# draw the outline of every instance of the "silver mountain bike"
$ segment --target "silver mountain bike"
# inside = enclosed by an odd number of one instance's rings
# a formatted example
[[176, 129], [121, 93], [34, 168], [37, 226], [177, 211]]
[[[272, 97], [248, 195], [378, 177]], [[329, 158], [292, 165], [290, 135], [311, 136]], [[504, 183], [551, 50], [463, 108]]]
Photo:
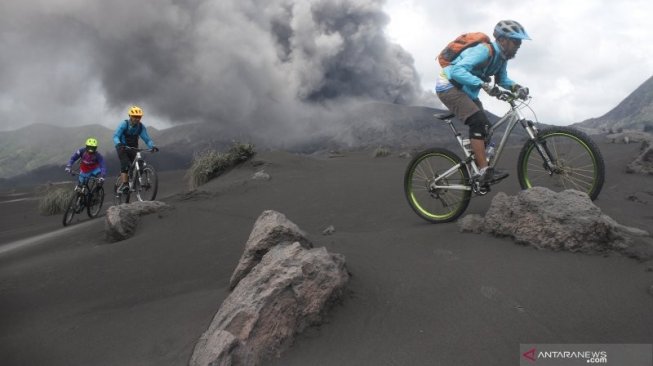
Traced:
[[136, 150], [136, 156], [129, 169], [128, 174], [129, 190], [119, 192], [118, 188], [122, 183], [120, 175], [118, 176], [114, 185], [114, 198], [115, 204], [128, 203], [133, 193], [139, 201], [153, 201], [156, 197], [158, 190], [158, 177], [156, 171], [153, 166], [148, 164], [145, 160], [141, 152], [154, 152], [150, 149], [141, 149], [126, 146], [125, 149]]
[[[510, 109], [500, 120], [490, 127], [486, 143], [490, 140], [494, 132], [502, 125], [507, 126], [494, 155], [488, 162], [490, 167], [494, 167], [500, 159], [509, 136], [517, 124], [521, 125], [529, 136], [518, 157], [517, 175], [521, 188], [525, 189], [537, 186], [542, 186], [557, 192], [568, 189], [573, 189], [585, 192], [593, 201], [597, 198], [603, 186], [605, 173], [604, 162], [599, 149], [588, 135], [572, 127], [554, 127], [538, 130], [534, 122], [526, 119], [522, 116], [521, 109], [529, 108], [530, 97], [524, 101], [518, 99], [516, 95], [508, 91], [502, 91], [496, 98], [510, 104]], [[431, 148], [418, 153], [410, 162], [404, 175], [404, 192], [410, 206], [421, 218], [433, 223], [451, 222], [461, 216], [468, 206], [472, 196], [482, 196], [490, 192], [490, 185], [482, 185], [476, 177], [479, 171], [475, 162], [469, 139], [463, 138], [452, 123], [453, 113], [435, 114], [434, 117], [443, 121], [450, 127], [463, 154], [462, 159], [455, 153], [445, 148]]]

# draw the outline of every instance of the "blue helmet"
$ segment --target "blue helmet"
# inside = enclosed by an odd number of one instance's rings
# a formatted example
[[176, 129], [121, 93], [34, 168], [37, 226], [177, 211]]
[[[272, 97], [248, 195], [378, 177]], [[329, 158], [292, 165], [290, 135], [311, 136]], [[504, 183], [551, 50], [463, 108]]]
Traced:
[[518, 22], [511, 20], [502, 20], [495, 26], [493, 34], [495, 38], [505, 37], [509, 38], [525, 40], [529, 40], [531, 39], [528, 35], [523, 27]]

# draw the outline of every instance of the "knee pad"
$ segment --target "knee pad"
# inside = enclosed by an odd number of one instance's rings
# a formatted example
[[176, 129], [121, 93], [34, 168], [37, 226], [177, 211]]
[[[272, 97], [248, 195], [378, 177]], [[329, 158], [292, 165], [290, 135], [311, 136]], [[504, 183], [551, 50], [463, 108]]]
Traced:
[[480, 110], [469, 117], [465, 122], [469, 127], [469, 139], [479, 139], [484, 140], [487, 135], [488, 131], [487, 130], [490, 123], [484, 111]]

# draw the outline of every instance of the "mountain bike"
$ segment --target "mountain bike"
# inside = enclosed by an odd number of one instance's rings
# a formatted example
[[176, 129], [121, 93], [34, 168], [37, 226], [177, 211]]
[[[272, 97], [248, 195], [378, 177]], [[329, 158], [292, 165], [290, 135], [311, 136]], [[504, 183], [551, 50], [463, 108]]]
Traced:
[[[489, 128], [486, 144], [488, 146], [494, 132], [503, 124], [507, 126], [494, 155], [488, 162], [489, 167], [494, 168], [499, 161], [509, 136], [517, 124], [521, 125], [528, 135], [528, 139], [522, 148], [518, 157], [517, 170], [518, 180], [522, 189], [526, 189], [536, 186], [542, 186], [557, 192], [568, 189], [573, 189], [585, 192], [593, 201], [597, 198], [603, 186], [605, 171], [603, 158], [597, 146], [588, 135], [572, 127], [551, 127], [538, 130], [534, 122], [523, 117], [522, 110], [529, 107], [530, 97], [525, 100], [518, 99], [516, 94], [503, 90], [495, 97], [509, 104], [510, 108], [502, 118]], [[451, 128], [455, 138], [463, 153], [463, 158], [445, 148], [431, 148], [418, 153], [410, 162], [405, 172], [404, 181], [404, 192], [410, 206], [421, 218], [433, 223], [441, 223], [454, 221], [464, 213], [472, 196], [483, 196], [490, 192], [490, 184], [481, 184], [479, 177], [479, 169], [475, 162], [469, 139], [463, 138], [452, 123], [453, 113], [434, 114], [435, 119], [441, 120]]]
[[142, 149], [125, 146], [125, 149], [136, 151], [136, 156], [129, 168], [128, 177], [129, 190], [121, 191], [117, 190], [123, 183], [119, 174], [114, 185], [114, 197], [115, 204], [129, 203], [133, 193], [139, 201], [151, 201], [155, 199], [158, 191], [158, 177], [156, 171], [153, 166], [148, 164], [145, 160], [141, 152], [155, 152], [151, 149]]
[[[98, 216], [101, 210], [104, 200], [104, 194], [105, 194], [102, 182], [100, 178], [91, 176], [83, 183], [78, 183], [75, 185], [74, 192], [63, 216], [63, 226], [66, 226], [70, 224], [75, 214], [80, 214], [85, 208], [90, 219]], [[74, 171], [71, 175], [76, 176], [80, 174]]]

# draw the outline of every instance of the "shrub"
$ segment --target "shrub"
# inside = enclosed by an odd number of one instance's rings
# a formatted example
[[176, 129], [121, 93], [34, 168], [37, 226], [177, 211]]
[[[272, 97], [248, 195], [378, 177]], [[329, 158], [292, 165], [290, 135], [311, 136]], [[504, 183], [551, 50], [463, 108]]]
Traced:
[[68, 204], [69, 204], [74, 192], [70, 187], [63, 188], [59, 187], [60, 188], [52, 188], [47, 191], [40, 199], [38, 209], [40, 214], [45, 215], [54, 215], [63, 213], [66, 209]]
[[229, 150], [228, 154], [232, 163], [232, 165], [236, 165], [252, 158], [255, 154], [254, 145], [252, 144], [245, 144], [234, 142], [233, 146]]
[[243, 144], [235, 142], [226, 154], [213, 150], [209, 150], [196, 154], [192, 164], [187, 174], [190, 189], [194, 189], [204, 184], [223, 173], [229, 169], [239, 164], [252, 158], [255, 154], [254, 146], [251, 144]]
[[390, 156], [391, 153], [389, 149], [380, 147], [375, 150], [373, 154], [373, 157], [385, 157]]

